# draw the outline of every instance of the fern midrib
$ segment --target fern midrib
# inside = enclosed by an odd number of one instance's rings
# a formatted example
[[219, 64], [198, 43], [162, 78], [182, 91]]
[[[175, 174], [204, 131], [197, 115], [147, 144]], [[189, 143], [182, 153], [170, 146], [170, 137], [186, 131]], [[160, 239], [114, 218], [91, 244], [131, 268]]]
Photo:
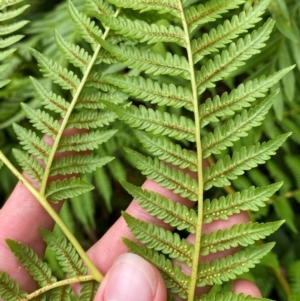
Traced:
[[188, 294], [188, 301], [193, 301], [194, 297], [197, 279], [198, 261], [199, 263], [201, 244], [202, 221], [203, 209], [203, 195], [204, 185], [202, 167], [202, 147], [201, 143], [200, 122], [199, 114], [198, 110], [198, 98], [196, 78], [196, 74], [194, 69], [194, 65], [192, 49], [191, 45], [190, 40], [189, 30], [186, 18], [181, 1], [177, 0], [181, 7], [181, 11], [180, 11], [183, 28], [185, 33], [186, 41], [186, 47], [188, 59], [190, 76], [190, 80], [192, 89], [193, 97], [194, 118], [195, 126], [195, 136], [197, 152], [197, 166], [198, 170], [197, 174], [198, 182], [198, 193], [197, 197], [198, 201], [198, 208], [197, 223], [195, 237], [195, 246], [193, 256], [191, 273]]

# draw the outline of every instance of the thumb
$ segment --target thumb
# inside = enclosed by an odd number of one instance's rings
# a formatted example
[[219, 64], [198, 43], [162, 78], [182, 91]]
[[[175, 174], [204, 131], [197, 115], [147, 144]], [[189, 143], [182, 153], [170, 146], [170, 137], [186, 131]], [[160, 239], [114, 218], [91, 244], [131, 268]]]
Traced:
[[134, 301], [138, 300], [145, 301], [166, 301], [167, 297], [166, 288], [163, 280], [157, 269], [145, 260], [137, 255], [129, 253], [125, 253], [118, 257], [104, 278], [96, 295], [95, 301]]

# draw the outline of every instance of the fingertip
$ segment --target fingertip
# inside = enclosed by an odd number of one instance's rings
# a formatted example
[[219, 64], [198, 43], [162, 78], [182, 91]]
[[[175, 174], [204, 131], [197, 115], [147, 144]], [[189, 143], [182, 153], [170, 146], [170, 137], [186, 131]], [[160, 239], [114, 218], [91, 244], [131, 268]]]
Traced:
[[262, 297], [261, 293], [257, 286], [252, 282], [247, 280], [241, 279], [234, 281], [233, 288], [233, 292], [236, 293], [242, 293], [247, 296], [248, 295], [252, 296], [253, 297]]
[[111, 301], [115, 300], [122, 301], [133, 301], [138, 299], [148, 301], [166, 301], [167, 297], [166, 288], [163, 280], [158, 270], [145, 260], [137, 255], [129, 253], [125, 253], [118, 257], [109, 271], [104, 278], [96, 295], [95, 300], [98, 301]]

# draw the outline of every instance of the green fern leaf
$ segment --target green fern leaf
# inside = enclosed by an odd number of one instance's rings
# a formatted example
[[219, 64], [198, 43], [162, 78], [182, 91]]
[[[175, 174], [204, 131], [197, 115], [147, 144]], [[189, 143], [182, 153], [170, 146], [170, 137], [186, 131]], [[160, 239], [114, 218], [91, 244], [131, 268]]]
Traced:
[[50, 301], [73, 301], [71, 296], [72, 290], [70, 286], [62, 286], [64, 287], [59, 287], [52, 290], [51, 289], [51, 294]]
[[58, 48], [64, 55], [67, 60], [75, 66], [79, 68], [81, 68], [82, 72], [84, 72], [92, 58], [83, 48], [81, 48], [77, 45], [70, 43], [66, 42], [62, 36], [56, 31], [55, 34], [55, 40]]
[[6, 48], [16, 43], [21, 40], [24, 36], [25, 35], [13, 35], [15, 36], [11, 36], [3, 39], [1, 37], [0, 42], [0, 49]]
[[171, 190], [182, 197], [186, 197], [193, 201], [197, 201], [197, 190], [198, 188], [197, 181], [181, 171], [170, 167], [157, 159], [157, 158], [146, 157], [130, 149], [126, 148], [125, 147], [125, 151], [130, 155], [130, 157], [137, 168], [141, 170], [142, 174], [146, 175], [148, 178], [153, 180], [169, 190]]
[[89, 282], [83, 283], [81, 288], [79, 301], [93, 301], [96, 293], [98, 289], [99, 285], [99, 283], [95, 281], [91, 281]]
[[260, 126], [266, 115], [273, 104], [276, 96], [280, 90], [278, 90], [273, 93], [267, 98], [258, 105], [248, 111], [244, 110], [239, 114], [235, 115], [234, 119], [230, 119], [226, 124], [221, 127], [217, 127], [213, 133], [211, 132], [202, 138], [202, 145], [203, 157], [206, 158], [212, 154], [212, 153], [217, 154], [222, 150], [226, 149], [226, 147], [233, 145], [233, 141], [237, 140], [241, 137], [247, 136], [247, 131], [254, 127]]
[[70, 1], [68, 1], [68, 7], [69, 15], [73, 21], [76, 28], [80, 34], [83, 39], [87, 42], [94, 48], [98, 45], [98, 43], [94, 36], [98, 36], [98, 37], [102, 36], [102, 33], [98, 26], [96, 26], [94, 21], [93, 21], [84, 14], [80, 13], [75, 7], [73, 3]]
[[139, 20], [132, 21], [131, 19], [125, 17], [111, 18], [99, 15], [98, 19], [107, 26], [117, 32], [117, 34], [128, 37], [132, 39], [137, 39], [141, 43], [146, 42], [149, 44], [161, 42], [170, 42], [175, 43], [181, 46], [185, 44], [185, 39], [183, 30], [179, 26], [176, 27], [171, 25], [167, 27], [166, 26], [153, 24], [150, 25], [146, 22]]
[[143, 77], [137, 76], [129, 76], [125, 75], [121, 76], [115, 75], [106, 75], [106, 81], [116, 86], [126, 93], [133, 97], [137, 97], [154, 104], [171, 106], [176, 108], [183, 107], [191, 111], [193, 110], [192, 99], [192, 93], [190, 89], [186, 87], [176, 86], [173, 84], [161, 84], [148, 78], [144, 79]]
[[0, 22], [6, 21], [14, 18], [22, 14], [26, 9], [30, 7], [30, 5], [25, 5], [18, 8], [5, 11], [2, 11], [0, 14]]
[[197, 172], [197, 162], [196, 153], [182, 148], [180, 145], [172, 143], [171, 141], [163, 137], [146, 134], [145, 132], [136, 130], [134, 132], [139, 140], [152, 155], [156, 156], [159, 160], [168, 162], [174, 165], [179, 166], [181, 169], [188, 168], [192, 171]]
[[199, 25], [214, 21], [222, 15], [230, 10], [238, 8], [238, 4], [239, 5], [245, 2], [244, 0], [236, 0], [232, 1], [228, 0], [212, 0], [204, 4], [200, 4], [197, 6], [192, 6], [185, 9], [186, 21], [189, 27], [189, 31], [191, 32]]
[[114, 159], [113, 157], [104, 157], [91, 154], [85, 155], [79, 155], [63, 157], [54, 161], [51, 167], [50, 175], [54, 175], [58, 174], [62, 175], [71, 174], [82, 173], [80, 174], [88, 173], [92, 172], [99, 168], [103, 166]]
[[297, 260], [290, 265], [288, 271], [288, 275], [291, 281], [291, 292], [294, 294], [300, 294], [300, 276], [299, 272], [300, 266], [300, 261], [298, 260]]
[[85, 0], [86, 7], [89, 13], [90, 13], [94, 16], [103, 15], [109, 16], [114, 14], [114, 11], [111, 5], [105, 1], [101, 0]]
[[70, 90], [76, 90], [80, 83], [80, 81], [78, 77], [71, 71], [69, 71], [51, 60], [47, 58], [47, 57], [33, 49], [31, 51], [33, 56], [36, 58], [40, 67], [40, 71], [43, 73], [45, 77], [48, 77], [54, 81], [52, 82], [59, 84], [63, 89]]
[[52, 116], [45, 112], [40, 110], [35, 110], [29, 106], [23, 103], [24, 104], [21, 104], [22, 109], [24, 110], [27, 117], [33, 125], [36, 128], [42, 132], [42, 133], [47, 134], [54, 138], [56, 137], [59, 131], [60, 126], [59, 122], [55, 120]]
[[13, 149], [12, 151], [14, 156], [18, 163], [22, 168], [22, 170], [26, 172], [32, 179], [36, 180], [39, 184], [41, 183], [44, 171], [41, 165], [31, 156], [27, 154], [27, 153], [17, 149]]
[[143, 129], [147, 131], [150, 131], [155, 134], [160, 134], [167, 135], [171, 137], [175, 137], [177, 139], [187, 139], [188, 141], [195, 142], [195, 126], [192, 120], [182, 116], [178, 118], [176, 114], [171, 115], [166, 112], [155, 111], [152, 109], [147, 109], [143, 106], [139, 106], [139, 108], [132, 106], [128, 108], [123, 108], [107, 102], [102, 102], [110, 109], [117, 114], [119, 118], [127, 123], [134, 128]]
[[194, 64], [195, 63], [201, 60], [204, 56], [212, 53], [223, 47], [241, 34], [245, 32], [252, 27], [261, 20], [261, 16], [264, 12], [268, 5], [271, 0], [265, 0], [257, 2], [252, 8], [252, 6], [246, 11], [241, 12], [239, 16], [234, 15], [230, 21], [226, 20], [222, 25], [220, 25], [216, 28], [212, 28], [209, 32], [202, 35], [200, 39], [194, 40], [191, 41], [194, 60]]
[[156, 75], [166, 74], [175, 76], [178, 75], [182, 76], [185, 79], [189, 79], [189, 66], [186, 57], [177, 55], [177, 54], [172, 55], [171, 53], [167, 52], [165, 56], [158, 53], [151, 52], [146, 49], [141, 49], [137, 47], [133, 46], [122, 45], [118, 46], [111, 44], [103, 40], [98, 39], [98, 42], [107, 50], [111, 53], [119, 60], [131, 68], [135, 69]]
[[79, 178], [72, 177], [70, 180], [66, 179], [62, 181], [58, 180], [52, 182], [47, 186], [46, 191], [46, 197], [51, 199], [53, 202], [57, 202], [61, 200], [71, 198], [92, 190], [94, 186], [87, 182], [83, 181]]
[[267, 77], [263, 76], [261, 78], [249, 81], [245, 84], [239, 85], [237, 89], [232, 90], [231, 94], [224, 93], [221, 97], [217, 96], [212, 99], [207, 99], [205, 103], [200, 105], [199, 109], [201, 121], [202, 128], [210, 122], [218, 121], [218, 117], [229, 115], [233, 115], [235, 110], [239, 110], [245, 107], [249, 107], [254, 100], [259, 97], [264, 97], [269, 88], [276, 84], [287, 72], [288, 72], [295, 67], [292, 66]]
[[161, 251], [165, 254], [169, 255], [171, 258], [175, 258], [183, 262], [191, 267], [193, 250], [193, 245], [188, 244], [185, 239], [181, 239], [179, 235], [170, 231], [166, 230], [151, 223], [146, 223], [134, 218], [125, 212], [122, 213], [122, 214], [127, 224], [137, 239], [148, 247], [157, 251]]
[[38, 158], [42, 159], [46, 164], [48, 157], [49, 152], [50, 154], [51, 149], [49, 145], [48, 145], [42, 140], [33, 132], [22, 127], [14, 123], [13, 127], [16, 134], [17, 135], [21, 145], [23, 145], [23, 149], [27, 151]]
[[125, 238], [122, 239], [124, 243], [130, 251], [142, 257], [150, 262], [157, 267], [165, 281], [167, 287], [174, 293], [178, 293], [179, 297], [186, 298], [188, 291], [188, 286], [189, 276], [187, 276], [183, 273], [178, 265], [173, 265], [170, 260], [165, 258], [164, 254], [159, 254], [157, 251], [145, 248]]
[[207, 89], [215, 86], [214, 82], [219, 80], [226, 76], [238, 67], [244, 64], [243, 62], [253, 55], [258, 53], [261, 48], [265, 46], [265, 42], [269, 37], [275, 22], [270, 18], [260, 29], [253, 31], [253, 34], [249, 34], [243, 39], [239, 39], [237, 43], [233, 43], [230, 45], [228, 50], [224, 50], [221, 55], [217, 55], [213, 60], [209, 60], [207, 64], [202, 67], [200, 71], [196, 73], [196, 77], [198, 90], [199, 95]]
[[182, 12], [181, 5], [177, 2], [179, 1], [169, 0], [164, 0], [154, 1], [156, 2], [149, 0], [109, 0], [108, 2], [112, 3], [118, 7], [125, 8], [131, 8], [135, 10], [139, 10], [142, 12], [149, 11], [153, 10], [156, 11], [160, 14], [167, 13], [169, 13], [176, 17], [180, 17], [181, 10]]
[[238, 151], [234, 152], [232, 158], [227, 156], [223, 159], [218, 160], [217, 163], [209, 168], [205, 169], [204, 174], [205, 190], [207, 190], [213, 186], [220, 187], [227, 185], [231, 185], [229, 180], [236, 179], [238, 175], [243, 174], [245, 170], [248, 170], [255, 167], [259, 164], [265, 163], [270, 157], [270, 156], [275, 154], [276, 150], [280, 147], [290, 134], [289, 132], [288, 134], [284, 134], [274, 139], [267, 142], [261, 143], [263, 144], [258, 143], [249, 147], [243, 147]]
[[218, 199], [208, 200], [207, 198], [204, 203], [203, 223], [210, 223], [211, 221], [220, 219], [227, 220], [230, 215], [249, 210], [256, 211], [261, 207], [265, 206], [265, 204], [276, 191], [282, 186], [282, 182], [278, 182], [270, 185], [256, 188], [252, 186], [250, 188], [234, 194], [230, 194], [225, 197], [223, 196]]
[[214, 260], [211, 264], [207, 262], [203, 263], [200, 263], [198, 269], [197, 286], [201, 287], [207, 285], [220, 284], [224, 281], [228, 281], [228, 280], [233, 279], [238, 275], [242, 274], [248, 271], [249, 269], [254, 267], [259, 261], [263, 257], [274, 247], [274, 243], [269, 243], [263, 245], [249, 248], [244, 251], [240, 251], [234, 255], [230, 255], [225, 258], [218, 259]]
[[199, 298], [196, 298], [195, 301], [216, 301], [214, 300], [223, 301], [228, 301], [226, 300], [235, 301], [271, 301], [270, 299], [260, 298], [249, 296], [251, 295], [246, 296], [242, 293], [238, 294], [230, 293], [232, 292], [228, 292], [225, 294], [215, 294], [215, 293], [204, 295]]
[[23, 27], [30, 22], [25, 20], [24, 21], [14, 22], [16, 23], [5, 25], [0, 25], [0, 35], [7, 35], [12, 33], [18, 30]]
[[212, 232], [208, 234], [203, 234], [201, 238], [201, 255], [204, 256], [210, 253], [214, 253], [218, 251], [222, 251], [226, 249], [230, 249], [231, 247], [244, 246], [251, 244], [260, 239], [263, 239], [268, 236], [274, 232], [282, 225], [284, 221], [277, 221], [279, 222], [261, 223], [254, 223], [250, 222], [246, 224], [233, 225], [230, 229], [219, 230], [216, 232]]
[[115, 92], [103, 93], [105, 92], [87, 93], [82, 93], [79, 97], [76, 106], [76, 108], [96, 109], [103, 109], [104, 105], [99, 101], [106, 101], [111, 102], [117, 104], [123, 103], [128, 97], [126, 94], [119, 91], [113, 91]]
[[22, 266], [26, 268], [27, 271], [31, 274], [33, 278], [41, 287], [46, 286], [52, 284], [58, 280], [53, 276], [50, 268], [46, 262], [43, 262], [33, 250], [27, 246], [13, 240], [7, 239], [6, 242], [10, 249], [16, 257]]
[[54, 234], [47, 230], [43, 229], [42, 228], [41, 233], [44, 240], [50, 248], [54, 250], [58, 261], [59, 261], [60, 265], [63, 269], [63, 271], [67, 273], [69, 277], [78, 277], [86, 274], [87, 268], [83, 265], [82, 261], [72, 245], [65, 237], [57, 234]]
[[21, 301], [25, 299], [23, 298], [26, 298], [27, 293], [20, 290], [19, 286], [15, 281], [10, 278], [6, 272], [0, 272], [0, 298], [1, 298], [6, 301]]
[[166, 223], [170, 224], [170, 226], [175, 227], [179, 230], [187, 229], [191, 233], [195, 233], [195, 230], [197, 222], [197, 215], [194, 209], [189, 209], [185, 206], [178, 203], [174, 203], [174, 201], [166, 198], [157, 193], [150, 191], [144, 190], [138, 187], [124, 181], [121, 181], [122, 186], [130, 193], [139, 204], [143, 208], [148, 212], [159, 219], [163, 220]]
[[59, 151], [79, 151], [92, 150], [97, 149], [99, 145], [105, 142], [111, 138], [117, 131], [118, 130], [97, 131], [99, 130], [88, 133], [78, 134], [77, 134], [67, 137], [63, 137], [58, 148]]
[[116, 119], [116, 114], [113, 113], [108, 111], [103, 112], [91, 111], [92, 112], [87, 111], [83, 111], [81, 112], [72, 114], [69, 119], [67, 127], [69, 128], [86, 129], [96, 128], [103, 127], [103, 126], [108, 125]]
[[61, 114], [62, 118], [65, 115], [69, 107], [69, 103], [59, 95], [57, 95], [51, 91], [47, 90], [40, 82], [33, 78], [30, 78], [37, 98], [43, 104], [45, 108]]

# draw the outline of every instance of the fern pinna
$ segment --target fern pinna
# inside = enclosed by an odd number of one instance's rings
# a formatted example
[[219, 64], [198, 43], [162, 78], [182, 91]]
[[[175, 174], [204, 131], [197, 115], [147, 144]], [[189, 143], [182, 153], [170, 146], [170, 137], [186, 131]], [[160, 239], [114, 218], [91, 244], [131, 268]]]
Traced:
[[[38, 190], [21, 175], [2, 154], [0, 158], [23, 182], [59, 225], [69, 240], [44, 230], [42, 234], [47, 244], [55, 250], [59, 261], [69, 278], [58, 282], [51, 274], [51, 269], [34, 254], [33, 250], [12, 240], [6, 241], [22, 265], [26, 267], [41, 288], [30, 295], [19, 290], [17, 284], [4, 272], [0, 274], [0, 297], [6, 300], [27, 300], [35, 298], [46, 298], [45, 292], [51, 291], [53, 300], [77, 299], [68, 285], [77, 282], [86, 282], [79, 300], [90, 300], [102, 276], [93, 266], [81, 247], [49, 205], [46, 198], [55, 202], [75, 196], [91, 189], [91, 185], [72, 174], [90, 172], [110, 161], [111, 157], [101, 157], [88, 153], [55, 157], [56, 152], [92, 151], [115, 134], [114, 130], [99, 131], [94, 129], [106, 125], [118, 117], [134, 129], [136, 136], [150, 156], [131, 149], [125, 149], [133, 163], [145, 176], [189, 201], [190, 207], [182, 205], [151, 191], [145, 190], [123, 181], [122, 185], [146, 211], [183, 233], [194, 234], [194, 243], [154, 224], [148, 224], [125, 213], [123, 215], [129, 227], [140, 242], [123, 239], [128, 249], [147, 259], [160, 270], [170, 292], [170, 300], [174, 295], [186, 300], [255, 300], [251, 297], [232, 293], [229, 286], [220, 286], [253, 268], [273, 247], [273, 243], [260, 244], [256, 243], [276, 230], [283, 222], [261, 223], [251, 222], [233, 226], [228, 229], [201, 235], [202, 225], [220, 219], [224, 220], [241, 211], [256, 210], [264, 206], [269, 199], [281, 186], [280, 182], [268, 186], [256, 187], [233, 193], [229, 186], [233, 180], [246, 171], [266, 162], [287, 138], [289, 134], [281, 135], [270, 141], [243, 146], [228, 155], [228, 149], [255, 127], [259, 127], [276, 98], [277, 90], [268, 95], [269, 91], [291, 68], [249, 81], [219, 96], [215, 90], [216, 83], [226, 77], [263, 48], [275, 23], [270, 19], [254, 28], [261, 20], [270, 0], [261, 0], [244, 11], [234, 14], [246, 0], [211, 0], [203, 4], [198, 1], [180, 0], [108, 0], [86, 0], [87, 7], [93, 18], [102, 23], [103, 31], [86, 15], [77, 11], [69, 0], [69, 15], [83, 39], [90, 46], [89, 50], [66, 42], [59, 34], [55, 34], [57, 45], [63, 56], [74, 67], [67, 69], [34, 50], [32, 52], [45, 76], [70, 93], [70, 101], [65, 97], [65, 93], [57, 94], [45, 88], [39, 81], [32, 79], [34, 89], [43, 106], [42, 110], [36, 111], [24, 104], [23, 108], [30, 121], [36, 129], [52, 138], [51, 147], [37, 134], [18, 125], [13, 126], [24, 150], [15, 150], [14, 153], [23, 170], [40, 185]], [[199, 261], [199, 257], [237, 246], [243, 246], [237, 253], [209, 262]], [[102, 65], [116, 62], [126, 66], [126, 72], [119, 74], [101, 70]], [[214, 286], [210, 293], [196, 297], [195, 287]], [[68, 136], [62, 136], [68, 127], [88, 130]], [[72, 175], [66, 178], [53, 181], [48, 185], [49, 176]], [[215, 21], [216, 27], [205, 33], [205, 24]], [[192, 272], [187, 275], [180, 269], [185, 264]], [[224, 188], [224, 194], [214, 193], [213, 187]], [[150, 104], [158, 104], [158, 109], [149, 108]], [[128, 97], [131, 102], [121, 105]], [[204, 161], [211, 163], [204, 169]], [[86, 265], [89, 269], [90, 275], [86, 275]]]

